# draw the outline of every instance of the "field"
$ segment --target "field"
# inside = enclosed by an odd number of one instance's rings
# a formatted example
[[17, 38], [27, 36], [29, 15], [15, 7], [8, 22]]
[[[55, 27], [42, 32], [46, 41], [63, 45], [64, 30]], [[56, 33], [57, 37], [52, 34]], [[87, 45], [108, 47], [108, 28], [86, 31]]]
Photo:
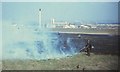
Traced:
[[[3, 37], [4, 41], [3, 42], [3, 51], [2, 58], [3, 56], [2, 65], [2, 69], [5, 70], [117, 70], [118, 68], [118, 45], [118, 38], [120, 38], [120, 37], [116, 36], [117, 32], [117, 30], [115, 30], [115, 36], [113, 35], [108, 35], [110, 34], [114, 34], [114, 31], [108, 30], [96, 30], [90, 29], [92, 30], [68, 29], [61, 29], [61, 32], [67, 31], [76, 32], [74, 31], [79, 31], [84, 34], [82, 34], [81, 33], [79, 38], [79, 34], [55, 33], [48, 35], [50, 34], [42, 33], [35, 31], [35, 32], [31, 29], [15, 27], [5, 25], [3, 31]], [[90, 57], [86, 56], [84, 52], [80, 53], [79, 54], [63, 58], [57, 59], [36, 60], [34, 60], [34, 55], [35, 57], [37, 52], [38, 54], [40, 49], [40, 53], [42, 51], [41, 47], [42, 49], [43, 47], [43, 52], [45, 52], [45, 56], [43, 55], [42, 57], [41, 53], [39, 55], [41, 55], [41, 58], [38, 56], [36, 57], [37, 59], [45, 58], [46, 55], [48, 51], [49, 55], [56, 55], [57, 57], [58, 52], [62, 52], [60, 50], [60, 48], [65, 48], [63, 47], [64, 45], [69, 48], [62, 50], [66, 53], [71, 53], [71, 55], [73, 50], [76, 53], [78, 53], [80, 49], [84, 47], [86, 43], [87, 40], [91, 40], [91, 44], [96, 48], [93, 49]], [[26, 53], [30, 53], [33, 60], [23, 60], [23, 58], [25, 58], [29, 56], [30, 55]], [[86, 33], [99, 33], [97, 34], [86, 34]], [[103, 35], [107, 33], [110, 33], [107, 35]], [[53, 31], [54, 31], [56, 32], [57, 31], [53, 29]], [[86, 32], [85, 34], [83, 33], [84, 31]], [[17, 58], [19, 59], [14, 59], [12, 58]], [[43, 46], [42, 44], [43, 42]]]
[[87, 70], [117, 70], [118, 68], [118, 56], [116, 55], [109, 55], [111, 54], [104, 55], [100, 55], [92, 53], [91, 52], [91, 56], [84, 55], [86, 54], [83, 52], [74, 56], [63, 58], [59, 59], [55, 59], [39, 60], [5, 60], [1, 61], [4, 63], [2, 64], [3, 68], [1, 69], [6, 70], [84, 70], [82, 69]]
[[2, 61], [0, 59], [0, 72], [2, 69]]

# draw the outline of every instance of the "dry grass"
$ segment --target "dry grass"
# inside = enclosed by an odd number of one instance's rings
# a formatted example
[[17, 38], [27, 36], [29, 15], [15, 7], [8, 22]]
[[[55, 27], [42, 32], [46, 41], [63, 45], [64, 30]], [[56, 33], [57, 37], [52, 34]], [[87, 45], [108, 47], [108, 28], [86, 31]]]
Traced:
[[0, 59], [0, 72], [2, 69], [2, 61]]
[[71, 57], [69, 57], [58, 59], [41, 60], [3, 60], [3, 65], [2, 63], [3, 69], [4, 70], [83, 70], [81, 69], [90, 70], [117, 70], [118, 66], [118, 56], [116, 55], [96, 55], [92, 53], [90, 57], [86, 56], [85, 53], [81, 53]]

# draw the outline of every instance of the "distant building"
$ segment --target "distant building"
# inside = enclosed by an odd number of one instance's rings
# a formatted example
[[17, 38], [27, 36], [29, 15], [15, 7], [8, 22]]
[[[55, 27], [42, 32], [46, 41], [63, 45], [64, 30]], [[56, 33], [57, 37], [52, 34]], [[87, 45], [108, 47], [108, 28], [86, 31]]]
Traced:
[[65, 24], [67, 25], [63, 26], [63, 28], [75, 28], [75, 25], [69, 24]]
[[69, 26], [69, 22], [65, 21], [63, 21], [55, 22], [55, 19], [53, 19], [51, 20], [52, 28], [67, 28]]
[[92, 27], [89, 25], [80, 25], [80, 28], [83, 28], [88, 29]]

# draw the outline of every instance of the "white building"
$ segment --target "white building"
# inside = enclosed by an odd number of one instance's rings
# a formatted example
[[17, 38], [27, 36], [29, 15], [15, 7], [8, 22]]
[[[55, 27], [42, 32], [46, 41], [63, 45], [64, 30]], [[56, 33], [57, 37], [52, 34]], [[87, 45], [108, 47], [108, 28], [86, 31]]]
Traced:
[[88, 25], [87, 25], [80, 25], [80, 28], [83, 28], [88, 29], [92, 27]]
[[58, 21], [60, 22], [55, 22], [55, 21], [54, 17], [51, 21], [52, 28], [67, 28], [69, 24], [67, 21], [60, 21], [62, 22]]

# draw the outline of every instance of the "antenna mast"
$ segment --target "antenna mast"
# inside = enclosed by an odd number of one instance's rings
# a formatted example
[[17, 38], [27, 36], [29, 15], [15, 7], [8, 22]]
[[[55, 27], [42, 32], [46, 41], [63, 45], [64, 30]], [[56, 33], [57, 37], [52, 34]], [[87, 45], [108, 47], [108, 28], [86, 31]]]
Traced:
[[40, 8], [39, 11], [39, 28], [42, 28], [42, 13]]

